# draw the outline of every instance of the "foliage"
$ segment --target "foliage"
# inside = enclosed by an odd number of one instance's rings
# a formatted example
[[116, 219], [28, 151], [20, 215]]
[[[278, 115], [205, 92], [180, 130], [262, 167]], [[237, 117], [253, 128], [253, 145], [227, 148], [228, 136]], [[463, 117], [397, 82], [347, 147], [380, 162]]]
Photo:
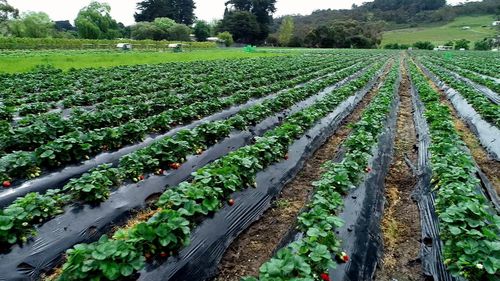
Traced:
[[288, 46], [293, 35], [294, 27], [294, 25], [293, 18], [289, 16], [284, 18], [281, 24], [278, 35], [280, 45], [283, 46]]
[[216, 34], [218, 35], [216, 37], [222, 40], [223, 40], [226, 46], [229, 47], [234, 43], [233, 37], [231, 33], [227, 31]]
[[174, 24], [173, 26], [168, 29], [168, 36], [169, 40], [180, 41], [190, 41], [190, 39], [191, 29], [187, 26], [183, 24]]
[[373, 48], [380, 44], [382, 27], [375, 24], [366, 24], [356, 21], [337, 21], [328, 26], [323, 25], [309, 32], [305, 38], [305, 44], [310, 47], [329, 48]]
[[424, 114], [428, 124], [431, 140], [430, 148], [432, 175], [431, 185], [436, 194], [435, 205], [439, 220], [440, 237], [444, 244], [443, 248], [444, 262], [448, 269], [455, 275], [460, 275], [469, 280], [496, 280], [500, 269], [500, 245], [498, 241], [498, 233], [500, 229], [500, 218], [491, 207], [488, 201], [480, 190], [480, 181], [477, 177], [477, 168], [470, 154], [464, 150], [465, 145], [453, 124], [450, 108], [440, 102], [440, 94], [435, 91], [413, 63], [411, 69], [412, 79], [425, 106]]
[[[54, 38], [27, 38], [5, 37], [0, 37], [0, 49], [5, 50], [14, 50], [25, 49], [29, 50], [44, 49], [75, 49], [79, 50], [88, 46], [93, 49], [99, 49], [99, 47], [103, 45], [107, 46], [108, 50], [110, 49], [114, 50], [117, 43], [131, 43], [135, 49], [141, 50], [142, 49], [148, 49], [148, 47], [163, 48], [171, 41], [161, 40], [163, 41], [157, 41], [148, 39], [144, 40], [108, 40], [104, 39], [102, 40], [80, 39]], [[213, 42], [189, 42], [192, 48], [200, 48], [204, 49], [217, 47]]]
[[484, 40], [478, 41], [477, 40], [474, 44], [474, 50], [486, 51], [491, 49], [492, 47], [492, 45], [491, 40], [485, 39]]
[[[236, 42], [243, 43], [254, 43], [261, 42], [267, 38], [269, 34], [270, 26], [272, 22], [272, 15], [276, 10], [275, 6], [276, 0], [231, 0], [226, 2], [226, 10], [224, 14], [224, 17], [219, 28], [220, 31], [228, 31], [232, 33]], [[238, 24], [244, 25], [239, 29]]]
[[17, 19], [11, 20], [8, 24], [10, 33], [14, 36], [18, 37], [41, 38], [47, 37], [50, 35], [52, 35], [55, 30], [55, 25], [46, 13], [40, 12], [29, 12], [21, 15], [21, 17]]
[[453, 43], [455, 43], [454, 47], [456, 51], [457, 50], [463, 49], [467, 50], [469, 49], [469, 45], [470, 41], [465, 39], [459, 39], [461, 40], [457, 40]]
[[414, 47], [418, 49], [425, 50], [433, 50], [435, 46], [430, 42], [428, 41], [418, 41], [413, 44], [413, 48]]
[[6, 1], [8, 0], [0, 0], [0, 24], [1, 24], [8, 20], [16, 18], [19, 16], [19, 11], [12, 6]]
[[107, 4], [94, 1], [80, 10], [75, 20], [75, 24], [79, 35], [79, 37], [87, 39], [114, 39], [120, 37], [120, 31], [117, 22], [111, 17], [110, 13], [111, 7]]
[[194, 34], [197, 41], [202, 42], [202, 41], [206, 41], [207, 39], [210, 35], [211, 29], [209, 24], [205, 21], [197, 21], [194, 27]]
[[385, 45], [384, 44], [384, 49], [400, 49], [404, 50], [409, 48], [410, 46], [410, 45], [394, 43], [390, 43]]
[[255, 15], [250, 12], [246, 11], [233, 11], [235, 12], [230, 12], [225, 15], [219, 27], [219, 30], [224, 31], [231, 33], [235, 42], [248, 44], [256, 41], [258, 36], [260, 32], [260, 28]]
[[137, 8], [139, 11], [134, 15], [136, 22], [151, 22], [158, 18], [169, 18], [180, 24], [190, 25], [194, 23], [195, 18], [194, 14], [195, 4], [193, 0], [145, 0], [138, 3]]

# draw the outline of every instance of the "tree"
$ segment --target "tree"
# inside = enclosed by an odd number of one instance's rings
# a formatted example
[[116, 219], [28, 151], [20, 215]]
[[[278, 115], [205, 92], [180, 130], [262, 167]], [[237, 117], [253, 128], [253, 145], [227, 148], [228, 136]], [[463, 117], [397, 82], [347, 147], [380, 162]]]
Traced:
[[474, 48], [475, 50], [479, 50], [486, 51], [492, 49], [492, 40], [488, 39], [485, 39], [481, 41], [476, 41], [474, 44]]
[[87, 6], [80, 10], [76, 19], [75, 18], [75, 23], [78, 33], [81, 38], [92, 39], [113, 39], [119, 37], [120, 33], [118, 24], [110, 15], [110, 4], [93, 1]]
[[195, 36], [197, 41], [206, 41], [207, 39], [210, 35], [211, 30], [209, 25], [207, 22], [203, 21], [197, 21], [194, 27], [194, 34]]
[[74, 30], [74, 28], [68, 19], [63, 21], [55, 21], [55, 27], [57, 31], [65, 31]]
[[161, 34], [161, 30], [153, 23], [149, 22], [139, 22], [137, 23], [131, 27], [131, 36], [132, 38], [137, 40], [154, 39], [159, 40], [155, 38], [157, 38], [158, 34]]
[[252, 43], [256, 41], [260, 33], [259, 25], [257, 21], [256, 16], [251, 13], [247, 11], [235, 11], [229, 13], [225, 15], [221, 23], [220, 31], [227, 31], [231, 33], [234, 39], [234, 41], [247, 44]]
[[184, 24], [189, 25], [193, 24], [195, 19], [194, 10], [196, 8], [193, 0], [145, 0], [138, 3], [137, 6], [138, 12], [135, 13], [134, 17], [137, 23], [138, 22], [146, 21], [150, 22], [159, 17], [167, 17], [174, 20], [175, 22]]
[[164, 40], [169, 39], [169, 31], [176, 23], [175, 21], [169, 18], [165, 17], [161, 17], [159, 18], [155, 18], [153, 22], [153, 24], [156, 28], [156, 33], [153, 39], [156, 40]]
[[9, 20], [17, 18], [19, 15], [19, 11], [9, 4], [8, 4], [7, 0], [0, 0], [0, 24], [1, 24]]
[[190, 41], [190, 37], [191, 29], [187, 26], [183, 24], [175, 24], [175, 25], [168, 29], [168, 38], [169, 40], [180, 41]]
[[283, 19], [283, 20], [280, 27], [279, 32], [278, 38], [280, 45], [284, 46], [288, 46], [293, 35], [294, 25], [293, 18], [289, 16], [288, 16]]
[[226, 32], [219, 33], [217, 34], [217, 38], [224, 41], [224, 42], [227, 47], [231, 46], [234, 42], [233, 37], [230, 32], [224, 31]]
[[55, 25], [47, 14], [42, 12], [29, 12], [25, 13], [18, 19], [11, 20], [8, 25], [10, 33], [14, 36], [19, 37], [39, 38], [43, 38], [48, 37], [54, 33], [55, 29]]
[[[233, 14], [238, 13], [238, 17], [241, 21], [243, 12], [248, 13], [253, 15], [258, 26], [253, 33], [252, 36], [243, 36], [247, 41], [246, 43], [256, 42], [265, 40], [269, 36], [270, 25], [272, 22], [272, 15], [276, 10], [275, 6], [276, 0], [230, 0], [224, 4], [226, 4], [226, 9], [223, 21], [227, 18], [233, 16]], [[253, 19], [247, 16], [246, 14], [247, 21], [247, 25], [253, 25]], [[233, 33], [236, 41], [239, 41], [238, 37], [241, 37]]]
[[467, 50], [469, 49], [469, 45], [470, 41], [465, 39], [460, 39], [455, 42], [455, 50], [458, 50], [463, 49]]

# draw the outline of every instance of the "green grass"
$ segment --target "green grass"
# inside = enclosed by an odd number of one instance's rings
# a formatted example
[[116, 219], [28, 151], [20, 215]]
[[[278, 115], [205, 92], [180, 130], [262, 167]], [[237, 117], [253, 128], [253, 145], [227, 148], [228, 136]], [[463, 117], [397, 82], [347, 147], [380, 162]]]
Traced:
[[[490, 36], [494, 35], [499, 32], [493, 28], [491, 24], [494, 20], [493, 16], [487, 16], [466, 16], [458, 17], [453, 21], [441, 26], [428, 26], [395, 30], [384, 32], [382, 42], [382, 46], [389, 43], [412, 44], [418, 41], [430, 41], [436, 45], [441, 45], [451, 40], [466, 39], [472, 42], [478, 41]], [[461, 28], [468, 25], [471, 29], [467, 30]], [[485, 25], [488, 27], [481, 27]]]
[[279, 54], [263, 52], [247, 53], [239, 48], [230, 48], [228, 49], [208, 49], [188, 51], [182, 53], [164, 52], [130, 52], [108, 51], [19, 51], [7, 52], [0, 55], [0, 72], [6, 72], [10, 73], [31, 71], [36, 65], [50, 65], [65, 70], [72, 68], [109, 67], [123, 65], [146, 64], [153, 64], [171, 62], [183, 62], [201, 60], [229, 59], [278, 55]]

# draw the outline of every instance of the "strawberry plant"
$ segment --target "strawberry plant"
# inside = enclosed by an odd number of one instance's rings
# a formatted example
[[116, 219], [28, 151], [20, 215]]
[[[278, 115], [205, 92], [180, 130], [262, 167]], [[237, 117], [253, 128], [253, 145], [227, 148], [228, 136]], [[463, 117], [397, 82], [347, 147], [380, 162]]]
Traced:
[[[175, 188], [169, 189], [159, 198], [157, 205], [160, 211], [147, 222], [137, 224], [128, 230], [118, 231], [113, 239], [118, 242], [122, 240], [134, 245], [134, 251], [150, 257], [152, 253], [160, 253], [166, 250], [176, 250], [190, 242], [188, 238], [192, 229], [201, 217], [217, 210], [225, 199], [227, 195], [236, 190], [247, 188], [254, 185], [256, 174], [269, 165], [281, 161], [293, 139], [298, 137], [323, 117], [330, 112], [342, 101], [338, 96], [348, 97], [353, 94], [349, 84], [345, 90], [340, 89], [331, 93], [318, 103], [328, 102], [329, 107], [313, 105], [290, 117], [279, 127], [267, 132], [265, 136], [256, 139], [254, 144], [240, 148], [217, 160], [194, 173], [190, 182], [181, 183]], [[308, 231], [310, 237], [303, 241], [295, 244], [295, 251], [303, 254], [307, 257], [301, 256], [302, 260], [313, 265], [310, 270], [316, 270], [332, 265], [331, 255], [329, 251], [335, 247], [334, 237], [324, 233], [339, 222], [333, 218], [327, 220], [315, 229]], [[84, 258], [77, 259], [72, 251], [68, 251], [68, 259], [63, 268], [62, 276], [73, 276], [72, 271], [90, 263]], [[360, 78], [364, 83], [357, 81], [353, 84], [360, 88], [371, 78], [380, 65], [375, 65], [364, 75]], [[107, 275], [103, 272], [98, 270], [102, 265], [98, 263], [88, 270], [96, 274], [96, 278]], [[165, 217], [165, 221], [158, 225], [163, 230], [152, 231], [156, 226], [155, 216]], [[120, 267], [129, 261], [113, 260], [111, 264], [120, 263]], [[99, 245], [101, 241], [86, 246], [93, 249]], [[317, 241], [328, 241], [328, 246], [321, 244], [316, 244]], [[134, 237], [133, 233], [140, 233]], [[101, 264], [108, 264], [107, 261]]]
[[444, 243], [443, 252], [445, 264], [452, 274], [465, 277], [469, 280], [497, 280], [500, 267], [500, 248], [498, 244], [498, 235], [500, 228], [500, 218], [492, 209], [484, 195], [479, 192], [480, 181], [476, 176], [476, 167], [469, 153], [463, 150], [464, 144], [454, 127], [450, 110], [440, 102], [440, 94], [435, 91], [415, 65], [411, 64], [410, 69], [413, 81], [425, 106], [424, 115], [429, 126], [431, 141], [429, 149], [431, 154], [430, 159], [433, 179], [431, 183], [436, 195], [436, 212], [439, 218], [440, 238]]

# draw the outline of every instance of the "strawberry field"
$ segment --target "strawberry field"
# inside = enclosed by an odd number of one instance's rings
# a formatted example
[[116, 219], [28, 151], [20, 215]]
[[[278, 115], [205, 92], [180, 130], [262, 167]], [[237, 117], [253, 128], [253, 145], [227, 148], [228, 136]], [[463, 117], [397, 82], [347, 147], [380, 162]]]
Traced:
[[500, 93], [499, 58], [488, 54], [454, 52], [452, 57], [441, 53], [344, 50], [281, 51], [276, 56], [85, 69], [64, 71], [51, 67], [40, 67], [28, 73], [0, 74], [0, 184], [0, 280], [244, 280], [248, 281], [383, 280], [395, 271], [414, 280], [499, 280], [500, 276], [500, 162]]

